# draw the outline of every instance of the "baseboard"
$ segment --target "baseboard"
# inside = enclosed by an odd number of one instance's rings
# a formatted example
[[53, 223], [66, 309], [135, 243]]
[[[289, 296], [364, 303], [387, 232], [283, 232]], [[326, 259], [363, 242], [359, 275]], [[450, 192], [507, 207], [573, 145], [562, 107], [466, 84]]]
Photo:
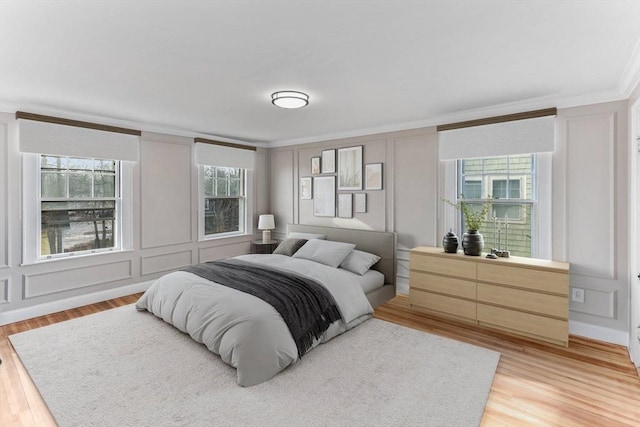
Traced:
[[0, 313], [0, 326], [45, 315], [83, 306], [144, 291], [155, 281], [147, 281], [134, 284], [77, 296], [41, 304]]
[[628, 347], [629, 343], [629, 334], [626, 332], [605, 327], [594, 325], [572, 320], [569, 320], [569, 333], [572, 335], [576, 335], [597, 340], [611, 343]]

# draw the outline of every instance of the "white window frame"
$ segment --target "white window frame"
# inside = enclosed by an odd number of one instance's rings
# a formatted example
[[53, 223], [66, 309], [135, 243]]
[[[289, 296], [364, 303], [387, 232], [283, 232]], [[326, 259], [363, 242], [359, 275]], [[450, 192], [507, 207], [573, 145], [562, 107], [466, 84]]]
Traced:
[[[41, 154], [31, 153], [22, 153], [22, 192], [23, 219], [22, 226], [23, 232], [22, 265], [26, 265], [91, 256], [98, 256], [132, 250], [133, 246], [133, 238], [132, 234], [133, 226], [132, 220], [133, 216], [133, 183], [132, 174], [133, 162], [119, 160], [120, 170], [118, 183], [120, 196], [115, 203], [118, 214], [116, 220], [116, 230], [114, 234], [114, 247], [42, 256], [40, 254], [41, 217], [40, 158]], [[68, 157], [80, 157], [72, 155]]]
[[[494, 181], [504, 181], [506, 182], [519, 180], [520, 196], [526, 193], [526, 183], [527, 175], [505, 175], [487, 176], [486, 194], [495, 198], [493, 191], [493, 185]], [[497, 204], [501, 204], [501, 201], [506, 202], [503, 204], [519, 205], [529, 204], [532, 205], [532, 209], [536, 209], [537, 199], [526, 199], [521, 197], [519, 198], [511, 198], [505, 199], [501, 198], [495, 199], [492, 203]], [[519, 210], [520, 214], [518, 218], [509, 217], [509, 221], [523, 223], [527, 221], [526, 210], [521, 207]], [[489, 215], [492, 219], [492, 214], [490, 211]], [[533, 188], [534, 194], [535, 196], [535, 188]], [[533, 171], [534, 175], [537, 171]]]
[[204, 171], [205, 167], [225, 167], [227, 166], [209, 165], [198, 164], [198, 240], [202, 241], [229, 238], [253, 234], [253, 228], [251, 219], [253, 218], [253, 169], [238, 168], [244, 170], [244, 196], [241, 205], [244, 209], [244, 214], [240, 221], [240, 230], [238, 231], [205, 235], [205, 193], [204, 184], [205, 180]]
[[[553, 198], [552, 167], [552, 152], [547, 152], [533, 153], [536, 157], [535, 164], [536, 169], [535, 180], [532, 184], [537, 192], [537, 199], [536, 214], [533, 219], [532, 224], [533, 238], [531, 252], [531, 258], [551, 259], [552, 253], [552, 202]], [[453, 201], [457, 199], [458, 177], [456, 158], [451, 160], [441, 160], [439, 166], [439, 199], [447, 199]], [[452, 228], [460, 237], [465, 232], [461, 228], [461, 223], [459, 215], [456, 209], [441, 200], [438, 211], [438, 228], [442, 237]]]

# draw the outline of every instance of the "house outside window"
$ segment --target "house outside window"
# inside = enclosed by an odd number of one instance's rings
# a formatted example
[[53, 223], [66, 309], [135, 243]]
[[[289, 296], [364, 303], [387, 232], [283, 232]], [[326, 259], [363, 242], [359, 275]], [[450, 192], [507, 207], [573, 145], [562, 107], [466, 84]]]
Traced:
[[38, 235], [38, 259], [49, 259], [67, 255], [108, 251], [120, 248], [120, 208], [121, 204], [120, 187], [120, 161], [110, 160], [61, 156], [39, 155], [38, 223], [40, 227]]
[[[479, 210], [484, 200], [491, 197], [492, 201], [488, 214], [480, 229], [485, 243], [485, 251], [495, 248], [508, 249], [512, 255], [527, 257], [532, 257], [535, 232], [535, 220], [537, 201], [535, 184], [536, 180], [536, 156], [531, 154], [509, 156], [461, 159], [457, 161], [458, 179], [457, 193]], [[462, 230], [466, 229], [463, 216], [459, 215]], [[505, 222], [509, 224], [505, 231]]]
[[245, 233], [246, 201], [246, 171], [241, 168], [210, 166], [202, 166], [203, 186], [203, 231], [204, 237], [219, 237], [236, 234], [241, 234]]

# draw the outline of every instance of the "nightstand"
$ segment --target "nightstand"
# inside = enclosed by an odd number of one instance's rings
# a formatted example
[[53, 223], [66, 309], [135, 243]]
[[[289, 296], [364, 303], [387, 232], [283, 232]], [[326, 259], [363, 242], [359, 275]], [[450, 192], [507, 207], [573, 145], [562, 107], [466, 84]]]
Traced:
[[253, 253], [260, 254], [271, 254], [276, 248], [279, 244], [281, 240], [275, 240], [256, 240], [252, 242]]

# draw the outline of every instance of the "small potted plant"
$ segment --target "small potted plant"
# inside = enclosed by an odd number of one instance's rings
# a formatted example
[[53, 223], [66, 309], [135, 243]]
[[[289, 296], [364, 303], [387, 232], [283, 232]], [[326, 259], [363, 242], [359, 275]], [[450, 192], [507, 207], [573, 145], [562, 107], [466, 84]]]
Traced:
[[442, 199], [447, 203], [463, 213], [467, 230], [463, 235], [462, 244], [463, 250], [465, 255], [477, 256], [481, 255], [484, 244], [483, 237], [479, 230], [489, 211], [491, 204], [490, 198], [484, 201], [480, 209], [474, 207], [477, 203], [466, 202], [463, 194], [459, 201], [454, 203], [447, 199]]

